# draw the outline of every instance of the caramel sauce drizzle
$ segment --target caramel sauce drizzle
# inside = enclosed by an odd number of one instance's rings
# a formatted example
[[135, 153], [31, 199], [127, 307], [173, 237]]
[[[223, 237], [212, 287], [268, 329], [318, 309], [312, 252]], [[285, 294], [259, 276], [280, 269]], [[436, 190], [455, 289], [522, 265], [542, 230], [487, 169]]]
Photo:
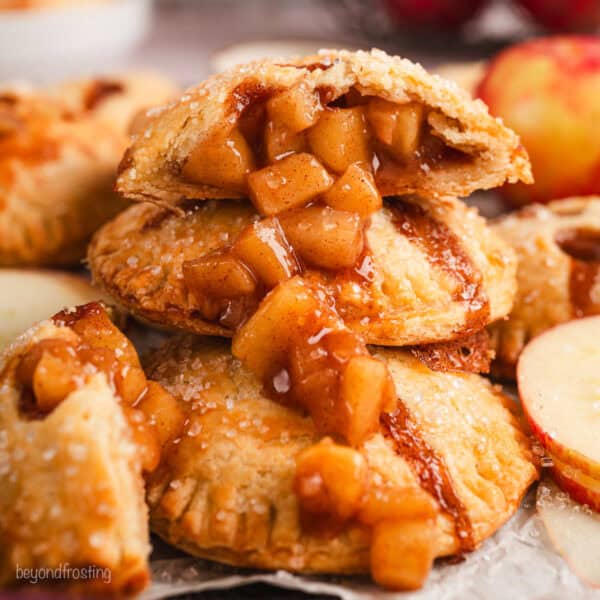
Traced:
[[433, 266], [453, 276], [460, 285], [454, 296], [455, 301], [463, 302], [467, 311], [465, 326], [465, 332], [475, 332], [482, 328], [489, 316], [489, 301], [483, 289], [481, 273], [477, 270], [469, 256], [463, 248], [459, 238], [443, 223], [438, 221], [422, 207], [412, 202], [397, 198], [386, 202], [386, 206], [390, 211], [397, 230], [425, 252], [429, 263]]
[[441, 372], [456, 371], [478, 373], [489, 373], [492, 356], [490, 345], [490, 339], [488, 331], [484, 329], [473, 334], [469, 334], [448, 342], [435, 343], [413, 346], [408, 348], [412, 354], [432, 370]]
[[569, 287], [570, 300], [573, 312], [573, 316], [577, 318], [600, 314], [600, 302], [593, 295], [593, 291], [600, 278], [600, 231], [586, 228], [577, 228], [558, 231], [555, 240], [557, 244], [571, 259], [571, 267]]
[[402, 400], [398, 399], [397, 410], [393, 413], [382, 413], [380, 421], [386, 437], [394, 442], [396, 453], [408, 461], [418, 477], [421, 487], [435, 498], [443, 511], [450, 515], [454, 519], [455, 529], [461, 551], [472, 551], [475, 547], [474, 534], [472, 524], [465, 507], [453, 487], [452, 478], [444, 461], [419, 433], [418, 428]]
[[117, 81], [101, 80], [102, 79], [92, 82], [87, 90], [83, 101], [85, 110], [92, 111], [107, 98], [113, 95], [123, 93], [125, 89], [124, 85], [120, 82]]

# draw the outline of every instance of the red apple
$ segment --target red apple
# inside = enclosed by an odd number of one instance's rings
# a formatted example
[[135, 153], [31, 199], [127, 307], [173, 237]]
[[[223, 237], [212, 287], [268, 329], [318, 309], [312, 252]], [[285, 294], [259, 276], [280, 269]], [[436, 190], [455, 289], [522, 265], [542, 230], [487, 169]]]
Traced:
[[573, 499], [582, 504], [587, 505], [597, 512], [600, 512], [600, 479], [595, 479], [584, 473], [580, 470], [551, 456], [553, 462], [552, 471], [553, 476], [559, 487], [568, 493]]
[[576, 574], [584, 581], [593, 587], [600, 587], [600, 515], [589, 511], [572, 500], [549, 479], [544, 479], [538, 487], [536, 504], [538, 512], [553, 544]]
[[492, 114], [503, 118], [504, 122], [518, 133], [531, 158], [535, 181], [533, 185], [516, 184], [504, 186], [503, 193], [512, 204], [521, 205], [536, 202], [545, 202], [564, 197], [600, 193], [600, 39], [594, 37], [574, 36], [564, 36], [539, 39], [510, 47], [492, 60], [477, 93], [488, 105]]
[[600, 2], [596, 0], [518, 0], [519, 4], [523, 6], [526, 10], [539, 24], [548, 29], [556, 32], [573, 31], [595, 31], [600, 24]]
[[570, 467], [574, 467], [571, 478], [579, 472], [584, 476], [600, 481], [600, 315], [563, 323], [539, 335], [528, 344], [520, 356], [517, 368], [517, 383], [524, 411], [534, 434], [551, 455]]
[[404, 29], [417, 27], [443, 29], [451, 29], [461, 25], [471, 19], [489, 0], [383, 0], [383, 4], [397, 25]]

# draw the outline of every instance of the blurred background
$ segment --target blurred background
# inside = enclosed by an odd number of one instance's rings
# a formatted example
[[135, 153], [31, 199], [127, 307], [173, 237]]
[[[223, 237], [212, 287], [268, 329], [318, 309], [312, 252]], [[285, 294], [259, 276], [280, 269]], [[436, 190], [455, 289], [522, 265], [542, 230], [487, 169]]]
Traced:
[[154, 0], [0, 0], [0, 42], [0, 80], [24, 79], [42, 82], [88, 73], [107, 72], [132, 67], [149, 67], [164, 71], [184, 85], [196, 83], [212, 71], [250, 58], [277, 55], [302, 54], [322, 46], [377, 47], [421, 61], [427, 66], [442, 62], [474, 60], [487, 57], [505, 45], [545, 32], [595, 30], [600, 18], [599, 2], [593, 0]]

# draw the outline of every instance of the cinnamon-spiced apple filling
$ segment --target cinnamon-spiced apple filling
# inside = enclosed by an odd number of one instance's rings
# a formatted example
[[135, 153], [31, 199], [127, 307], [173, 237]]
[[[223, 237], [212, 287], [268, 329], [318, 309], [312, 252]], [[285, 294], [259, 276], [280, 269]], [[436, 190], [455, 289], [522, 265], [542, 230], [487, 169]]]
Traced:
[[449, 146], [436, 136], [428, 121], [432, 110], [419, 102], [395, 103], [373, 96], [363, 96], [355, 87], [336, 99], [330, 98], [331, 90], [324, 88], [312, 90], [301, 83], [282, 92], [263, 97], [266, 92], [237, 92], [237, 101], [244, 107], [231, 128], [209, 134], [195, 146], [181, 167], [181, 176], [190, 183], [207, 185], [249, 195], [261, 214], [272, 215], [288, 209], [304, 205], [321, 195], [330, 207], [361, 212], [373, 212], [380, 203], [378, 189], [386, 194], [386, 181], [394, 179], [393, 193], [404, 175], [408, 177], [417, 170], [426, 171], [442, 168], [452, 162], [469, 161], [470, 155]]
[[16, 382], [21, 386], [20, 413], [22, 417], [30, 419], [43, 419], [73, 392], [85, 385], [88, 379], [98, 373], [104, 374], [108, 382], [121, 402], [124, 413], [130, 424], [134, 439], [141, 452], [143, 469], [148, 472], [156, 468], [160, 460], [161, 447], [176, 439], [183, 424], [182, 413], [170, 395], [159, 384], [147, 380], [131, 342], [122, 334], [110, 320], [104, 308], [97, 302], [78, 307], [75, 311], [66, 310], [54, 316], [52, 320], [57, 326], [70, 328], [70, 336], [45, 338], [35, 343], [18, 359], [15, 368]]

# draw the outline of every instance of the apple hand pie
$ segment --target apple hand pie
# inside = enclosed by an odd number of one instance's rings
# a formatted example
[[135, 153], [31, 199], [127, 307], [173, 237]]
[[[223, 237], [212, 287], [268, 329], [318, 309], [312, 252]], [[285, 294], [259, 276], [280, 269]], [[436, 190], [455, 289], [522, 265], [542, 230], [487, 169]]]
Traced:
[[[515, 512], [525, 491], [537, 475], [527, 436], [523, 432], [512, 402], [478, 375], [435, 373], [406, 351], [376, 349], [373, 356], [386, 365], [393, 379], [393, 404], [382, 414], [376, 431], [354, 448], [340, 445], [318, 433], [314, 420], [302, 411], [272, 400], [272, 390], [265, 390], [257, 379], [230, 354], [228, 342], [189, 336], [175, 339], [154, 353], [147, 366], [148, 376], [160, 382], [174, 396], [186, 420], [179, 443], [163, 448], [159, 467], [147, 476], [151, 528], [168, 542], [198, 556], [240, 566], [290, 570], [305, 573], [371, 573], [376, 582], [395, 589], [412, 589], [421, 586], [435, 558], [473, 550]], [[371, 383], [357, 378], [351, 385], [365, 388]], [[326, 385], [326, 372], [320, 370], [321, 384]]]
[[[122, 595], [140, 591], [149, 582], [148, 557], [150, 551], [142, 472], [154, 469], [160, 460], [161, 446], [174, 430], [166, 428], [160, 410], [167, 410], [172, 424], [178, 411], [176, 403], [159, 384], [147, 381], [133, 346], [110, 321], [102, 305], [93, 303], [57, 314], [53, 318], [34, 327], [12, 345], [3, 356], [0, 367], [0, 537], [4, 541], [0, 550], [0, 585], [17, 585], [16, 569], [58, 569], [62, 566], [89, 569], [85, 588]], [[79, 581], [46, 581], [60, 585], [83, 585], [83, 578]]]
[[388, 345], [411, 345], [450, 340], [480, 330], [485, 325], [508, 314], [515, 294], [515, 261], [511, 249], [487, 228], [483, 219], [457, 199], [434, 204], [416, 197], [390, 198], [365, 220], [355, 213], [318, 205], [288, 211], [260, 220], [249, 201], [207, 202], [185, 202], [178, 205], [178, 212], [148, 204], [134, 205], [99, 231], [90, 245], [88, 259], [95, 281], [128, 310], [148, 321], [201, 334], [230, 336], [254, 313], [265, 294], [279, 283], [300, 275], [307, 284], [321, 287], [345, 323], [369, 343]]
[[[213, 77], [185, 93], [179, 101], [155, 119], [135, 141], [121, 163], [117, 187], [127, 198], [174, 205], [184, 199], [250, 197], [263, 216], [302, 206], [325, 193], [331, 206], [342, 202], [348, 184], [356, 185], [355, 165], [363, 165], [381, 195], [418, 194], [433, 198], [468, 195], [475, 190], [495, 187], [506, 181], [532, 181], [528, 158], [515, 133], [490, 116], [484, 104], [471, 98], [455, 84], [430, 75], [418, 65], [375, 49], [371, 52], [323, 51], [318, 55], [287, 63], [268, 61], [251, 63]], [[365, 191], [367, 202], [373, 197]]]
[[139, 113], [144, 114], [147, 109], [153, 110], [173, 100], [179, 91], [172, 81], [156, 73], [141, 71], [65, 82], [49, 90], [50, 94], [64, 102], [73, 113], [86, 113], [105, 122], [124, 134], [130, 132], [132, 125], [136, 123]]
[[129, 141], [125, 124], [141, 107], [166, 100], [165, 89], [153, 91], [150, 85], [137, 90], [143, 80], [134, 79], [117, 81], [93, 81], [65, 86], [62, 95], [51, 90], [26, 92], [6, 90], [0, 93], [0, 266], [61, 266], [76, 265], [84, 256], [87, 243], [96, 229], [128, 205], [112, 191], [117, 164]]
[[508, 319], [499, 321], [491, 327], [492, 344], [497, 351], [492, 371], [500, 377], [514, 378], [516, 364], [521, 351], [531, 338], [560, 323], [579, 317], [600, 314], [600, 197], [583, 197], [557, 201], [545, 206], [537, 205], [527, 207], [516, 213], [498, 219], [492, 226], [495, 232], [515, 248], [518, 258], [518, 291], [514, 307]]

